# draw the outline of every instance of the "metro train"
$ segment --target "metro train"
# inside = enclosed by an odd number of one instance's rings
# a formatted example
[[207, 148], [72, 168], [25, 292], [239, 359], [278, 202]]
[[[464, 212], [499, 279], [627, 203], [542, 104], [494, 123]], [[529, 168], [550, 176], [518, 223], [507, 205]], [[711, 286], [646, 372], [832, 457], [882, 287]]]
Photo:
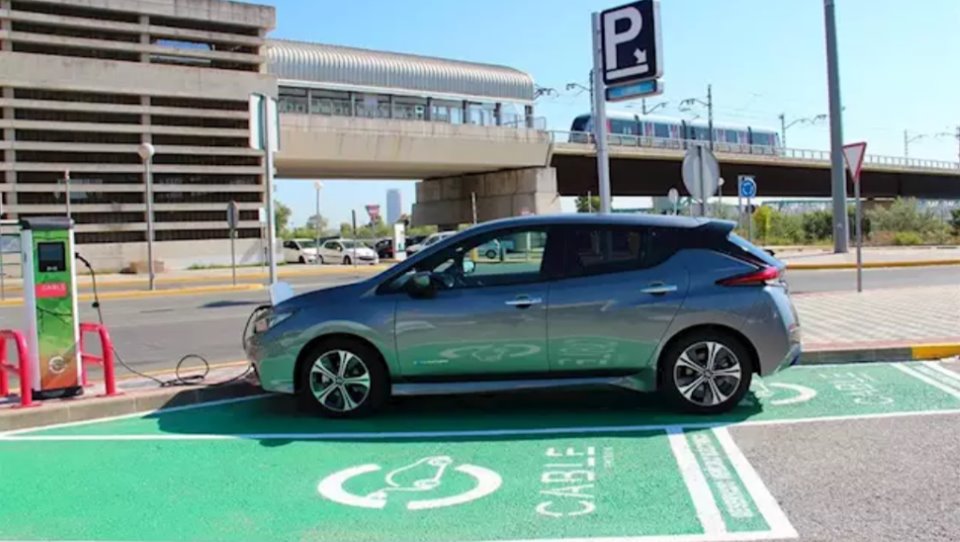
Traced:
[[[613, 144], [641, 146], [672, 146], [671, 142], [679, 143], [683, 140], [709, 141], [709, 123], [700, 120], [694, 121], [649, 115], [644, 116], [630, 113], [609, 111], [607, 115], [608, 130]], [[714, 144], [733, 150], [738, 147], [745, 152], [781, 149], [780, 135], [774, 130], [749, 126], [741, 126], [722, 123], [713, 123]], [[583, 114], [575, 118], [572, 123], [570, 141], [582, 143], [589, 142], [593, 126], [591, 114]]]

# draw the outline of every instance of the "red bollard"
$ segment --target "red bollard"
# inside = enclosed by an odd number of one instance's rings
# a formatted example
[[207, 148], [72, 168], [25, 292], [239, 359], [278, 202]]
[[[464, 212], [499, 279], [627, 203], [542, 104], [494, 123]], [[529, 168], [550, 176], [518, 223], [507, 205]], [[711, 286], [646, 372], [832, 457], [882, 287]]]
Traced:
[[[9, 396], [9, 378], [6, 372], [13, 372], [18, 374], [20, 383], [20, 404], [18, 408], [37, 406], [32, 399], [32, 377], [29, 366], [29, 354], [27, 344], [23, 333], [17, 330], [0, 330], [0, 396]], [[15, 341], [18, 359], [18, 366], [8, 364], [6, 357], [6, 342], [8, 338]]]
[[[103, 368], [105, 388], [105, 396], [117, 395], [114, 361], [114, 347], [106, 327], [97, 323], [80, 323], [80, 340], [79, 349], [81, 357], [82, 385], [87, 386], [88, 382], [86, 362], [99, 363]], [[85, 333], [94, 333], [98, 334], [100, 340], [102, 356], [97, 356], [85, 353], [84, 344]]]

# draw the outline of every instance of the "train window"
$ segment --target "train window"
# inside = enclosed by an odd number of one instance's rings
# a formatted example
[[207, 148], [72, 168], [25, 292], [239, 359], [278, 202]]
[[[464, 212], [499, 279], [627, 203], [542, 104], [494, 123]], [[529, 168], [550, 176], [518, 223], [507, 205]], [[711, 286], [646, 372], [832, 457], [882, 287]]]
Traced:
[[654, 123], [654, 136], [660, 138], [666, 138], [670, 137], [670, 132], [669, 125], [662, 123]]
[[726, 130], [725, 133], [726, 139], [725, 137], [726, 142], [733, 143], [739, 143], [739, 132], [734, 130]]
[[571, 131], [588, 131], [590, 123], [589, 124], [590, 116], [588, 115], [582, 115], [575, 118], [571, 127]]
[[756, 145], [767, 146], [770, 144], [768, 135], [763, 133], [753, 132], [753, 144]]

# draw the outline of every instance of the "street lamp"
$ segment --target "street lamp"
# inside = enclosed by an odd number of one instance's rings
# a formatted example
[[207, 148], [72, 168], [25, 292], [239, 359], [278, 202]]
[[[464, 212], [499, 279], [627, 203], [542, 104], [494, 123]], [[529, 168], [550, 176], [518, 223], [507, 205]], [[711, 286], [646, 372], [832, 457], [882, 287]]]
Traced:
[[708, 129], [709, 147], [712, 151], [714, 146], [713, 121], [713, 111], [712, 86], [708, 84], [706, 102], [698, 98], [690, 98], [682, 100], [679, 104], [678, 111], [685, 112], [691, 111], [692, 106], [699, 105], [706, 107], [708, 111]]
[[314, 217], [315, 225], [316, 249], [315, 247], [316, 253], [315, 264], [320, 265], [320, 239], [321, 237], [320, 210], [321, 192], [323, 188], [323, 181], [315, 181], [314, 185], [316, 192], [316, 212]]
[[904, 130], [904, 157], [909, 158], [909, 146], [912, 142], [929, 137], [933, 138], [952, 137], [956, 137], [960, 138], [960, 129], [958, 129], [958, 133], [956, 134], [944, 132], [929, 134], [917, 134], [913, 136], [909, 136], [908, 130]]
[[154, 145], [147, 143], [142, 143], [138, 149], [138, 153], [144, 164], [146, 192], [147, 249], [149, 290], [155, 290], [155, 276], [153, 250], [154, 230], [152, 161], [155, 151]]
[[821, 114], [811, 117], [797, 118], [788, 123], [786, 121], [785, 113], [781, 113], [779, 116], [781, 123], [781, 144], [785, 149], [786, 145], [786, 130], [797, 124], [807, 124], [812, 125], [818, 122], [827, 120], [827, 114]]

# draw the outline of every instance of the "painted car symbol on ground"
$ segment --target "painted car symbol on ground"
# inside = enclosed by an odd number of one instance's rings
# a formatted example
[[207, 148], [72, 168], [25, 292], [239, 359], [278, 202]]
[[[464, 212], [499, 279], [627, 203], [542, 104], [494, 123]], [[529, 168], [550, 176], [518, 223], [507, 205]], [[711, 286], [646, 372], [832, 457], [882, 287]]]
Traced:
[[[463, 464], [450, 468], [455, 462], [451, 456], [438, 455], [424, 457], [410, 464], [391, 470], [384, 475], [382, 485], [374, 491], [361, 495], [349, 491], [345, 486], [356, 478], [384, 470], [379, 464], [368, 464], [347, 468], [329, 475], [319, 482], [317, 489], [321, 496], [336, 503], [363, 508], [384, 509], [395, 495], [407, 493], [425, 493], [440, 489], [445, 479], [449, 480], [453, 476], [449, 471], [470, 477], [470, 482], [462, 492], [426, 499], [408, 500], [405, 505], [407, 510], [423, 510], [458, 505], [482, 498], [496, 491], [502, 485], [502, 479], [498, 473], [486, 468], [468, 464]], [[465, 483], [461, 480], [455, 484], [461, 486]]]

